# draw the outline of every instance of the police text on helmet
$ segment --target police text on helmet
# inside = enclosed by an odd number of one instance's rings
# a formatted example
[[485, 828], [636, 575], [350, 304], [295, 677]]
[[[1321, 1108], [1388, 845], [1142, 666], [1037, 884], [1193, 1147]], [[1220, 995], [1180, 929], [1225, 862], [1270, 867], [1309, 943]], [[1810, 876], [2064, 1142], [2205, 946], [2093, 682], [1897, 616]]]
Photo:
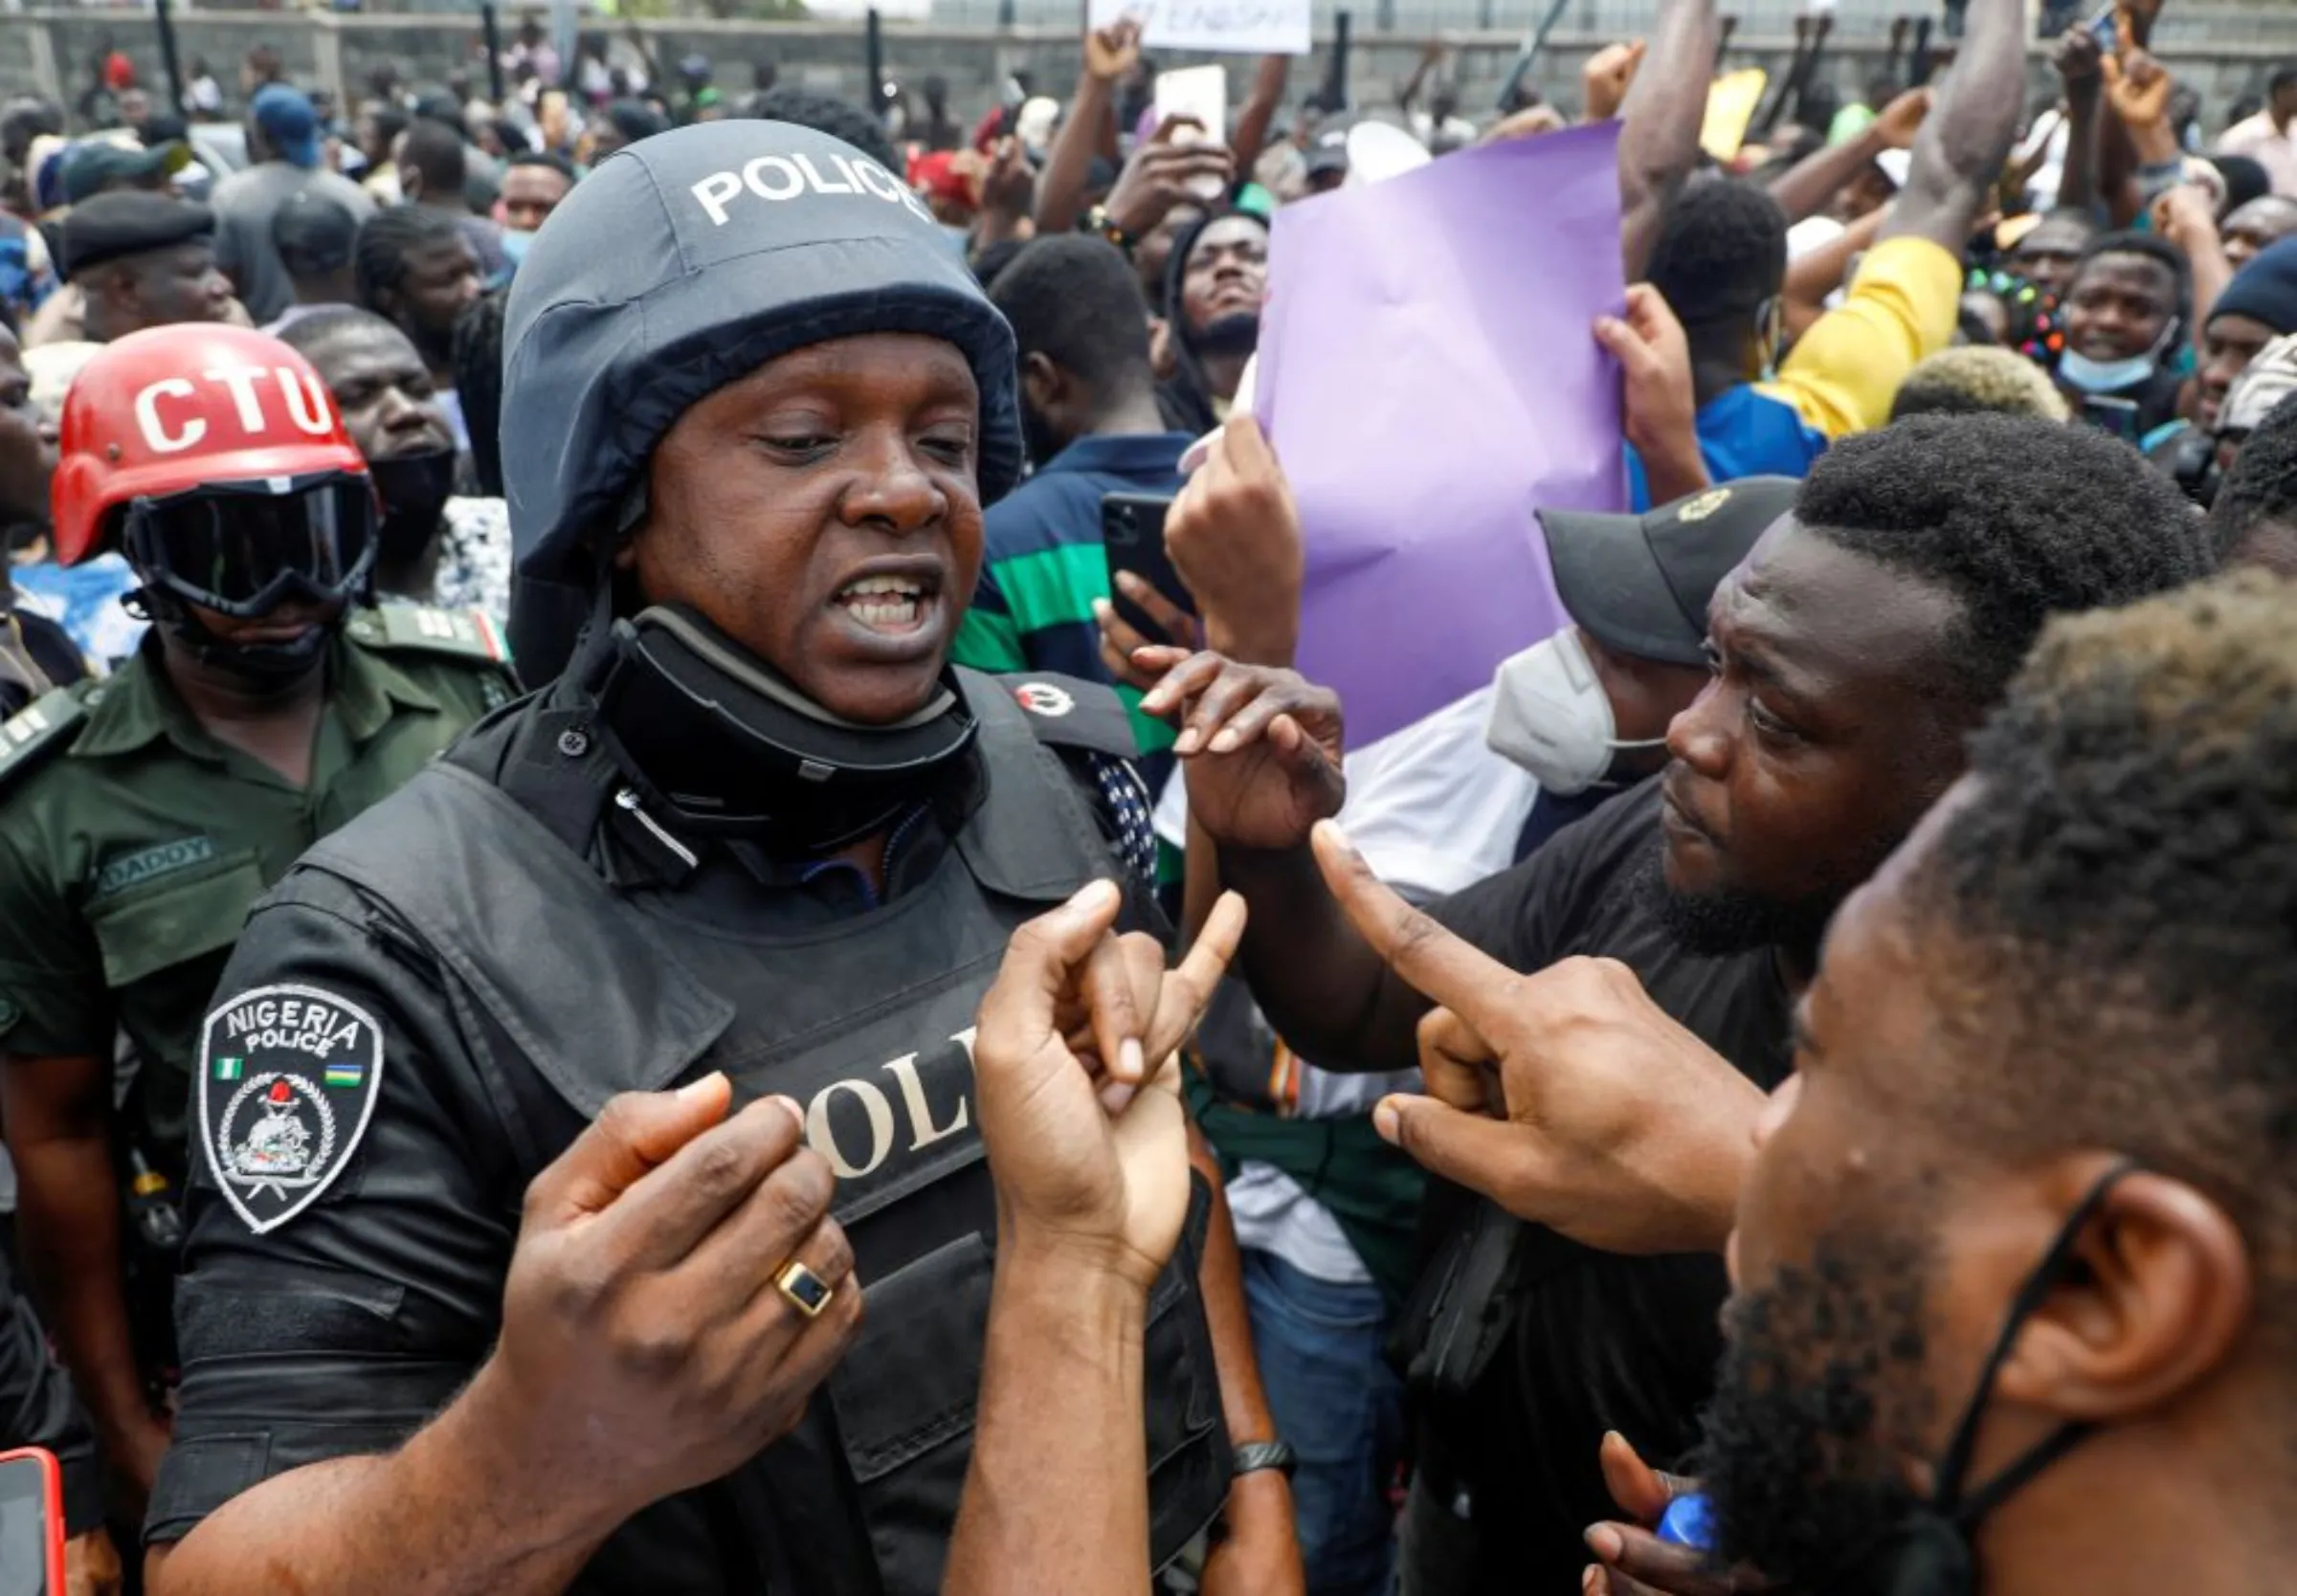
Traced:
[[812, 195], [827, 196], [865, 194], [888, 203], [903, 204], [926, 222], [932, 215], [907, 186], [879, 164], [863, 156], [829, 155], [826, 160], [836, 170], [825, 174], [808, 154], [766, 154], [751, 159], [740, 167], [710, 173], [692, 185], [691, 191], [716, 227], [729, 220], [729, 206], [745, 193], [764, 202], [778, 203]]

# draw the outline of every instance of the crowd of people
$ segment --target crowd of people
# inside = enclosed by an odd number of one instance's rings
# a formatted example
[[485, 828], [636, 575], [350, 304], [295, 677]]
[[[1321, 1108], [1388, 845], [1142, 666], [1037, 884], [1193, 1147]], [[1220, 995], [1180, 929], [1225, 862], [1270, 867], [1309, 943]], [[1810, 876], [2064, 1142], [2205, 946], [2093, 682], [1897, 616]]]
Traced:
[[[1090, 31], [1065, 102], [1018, 80], [969, 126], [940, 78], [865, 106], [652, 56], [637, 29], [560, 55], [531, 19], [499, 60], [503, 100], [377, 76], [342, 108], [252, 51], [233, 100], [202, 60], [167, 107], [108, 49], [77, 104], [0, 104], [0, 1120], [14, 1186], [0, 1278], [0, 1438], [62, 1459], [71, 1592], [1303, 1594], [2269, 1590], [2283, 1551], [2297, 1218], [2283, 1173], [2297, 1095], [2297, 64], [2241, 106], [2207, 107], [2148, 48], [2163, 0], [2075, 24], [2031, 104], [2019, 0], [1972, 0], [1847, 98], [1819, 15], [1738, 137], [1707, 118], [1725, 30], [1712, 0], [1661, 0], [1651, 33], [1592, 56], [1572, 107], [1523, 91], [1478, 127], [1440, 49], [1370, 110], [1266, 57], [1227, 126], [1160, 115], [1137, 22]], [[1481, 690], [1370, 741], [1300, 664], [1321, 566], [1307, 472], [1264, 431], [1263, 309], [1320, 263], [1270, 253], [1291, 208], [1584, 123], [1617, 123], [1620, 297], [1585, 329], [1617, 387], [1614, 509], [1526, 507], [1561, 629], [1524, 636]], [[199, 135], [233, 101], [245, 165]]]

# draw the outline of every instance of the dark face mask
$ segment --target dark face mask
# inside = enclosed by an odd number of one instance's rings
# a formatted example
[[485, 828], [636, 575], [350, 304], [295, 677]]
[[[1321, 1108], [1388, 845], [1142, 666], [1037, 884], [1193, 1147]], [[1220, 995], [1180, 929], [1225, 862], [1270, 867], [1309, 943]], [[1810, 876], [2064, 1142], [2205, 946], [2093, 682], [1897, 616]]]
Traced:
[[[2047, 1252], [2015, 1297], [1936, 1471], [1932, 1495], [1923, 1501], [1896, 1482], [1827, 1482], [1846, 1523], [1867, 1526], [1884, 1522], [1833, 1559], [1805, 1557], [1801, 1567], [1783, 1569], [1782, 1590], [1871, 1592], [1875, 1596], [1977, 1596], [1978, 1586], [1972, 1539], [1984, 1518], [2088, 1434], [2090, 1425], [2067, 1422], [1974, 1492], [1965, 1487], [1979, 1427], [1998, 1373], [2025, 1322], [2067, 1275], [2081, 1236], [2114, 1184], [2136, 1167], [2126, 1160], [2106, 1172], [2065, 1220]], [[1780, 1495], [1789, 1482], [1723, 1462], [1707, 1482], [1721, 1524], [1724, 1559], [1760, 1561], [1766, 1537], [1735, 1523], [1742, 1493], [1749, 1501], [1749, 1517], [1780, 1524], [1798, 1510]], [[1871, 1392], [1861, 1403], [1872, 1419]], [[1822, 1454], [1829, 1437], [1817, 1438]]]
[[445, 504], [453, 492], [457, 454], [453, 449], [372, 460], [368, 469], [384, 508], [378, 531], [378, 563], [388, 565], [404, 565], [420, 558], [439, 530]]

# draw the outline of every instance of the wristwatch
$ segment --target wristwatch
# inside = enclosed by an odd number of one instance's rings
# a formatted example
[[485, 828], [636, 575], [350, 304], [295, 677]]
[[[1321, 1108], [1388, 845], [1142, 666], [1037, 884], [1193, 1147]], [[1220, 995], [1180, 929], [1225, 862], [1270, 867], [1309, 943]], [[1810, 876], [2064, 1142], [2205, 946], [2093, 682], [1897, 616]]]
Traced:
[[1296, 1473], [1297, 1461], [1293, 1449], [1283, 1440], [1247, 1442], [1235, 1448], [1233, 1455], [1233, 1474], [1238, 1476], [1263, 1470], [1277, 1470], [1288, 1479]]
[[1094, 205], [1080, 222], [1079, 231], [1101, 236], [1129, 255], [1138, 240], [1111, 218], [1105, 205]]

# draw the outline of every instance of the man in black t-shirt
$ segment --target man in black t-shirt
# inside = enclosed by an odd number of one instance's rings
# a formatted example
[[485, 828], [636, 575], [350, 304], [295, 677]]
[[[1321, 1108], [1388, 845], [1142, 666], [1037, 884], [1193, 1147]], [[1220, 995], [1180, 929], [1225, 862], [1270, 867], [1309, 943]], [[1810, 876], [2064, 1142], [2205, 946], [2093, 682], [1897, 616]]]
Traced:
[[[1839, 445], [1815, 467], [1795, 506], [1718, 589], [1708, 615], [1714, 683], [1669, 729], [1670, 766], [1516, 867], [1435, 906], [1435, 918], [1517, 972], [1540, 971], [1578, 954], [1618, 960], [1649, 994], [1632, 993], [1764, 1089], [1786, 1075], [1789, 998], [1809, 977], [1826, 920], [1962, 770], [1964, 738], [1993, 703], [2050, 612], [2116, 604], [2189, 582], [2209, 565], [2198, 523], [2174, 488], [2130, 452], [2084, 430], [2004, 416], [1918, 418]], [[1421, 1467], [1406, 1533], [1405, 1591], [1539, 1596], [1572, 1588], [1588, 1560], [1581, 1531], [1612, 1511], [1595, 1461], [1602, 1433], [1617, 1429], [1646, 1457], [1667, 1460], [1691, 1446], [1715, 1364], [1723, 1233], [1627, 1208], [1544, 1215], [1594, 1248], [1476, 1204], [1422, 1285], [1429, 1333], [1414, 1366], [1425, 1402]], [[1145, 707], [1180, 715], [1193, 813], [1218, 845], [1221, 875], [1253, 910], [1239, 963], [1263, 1010], [1300, 1051], [1341, 1069], [1409, 1069], [1426, 1047], [1457, 1058], [1480, 1043], [1392, 973], [1338, 909], [1305, 844], [1310, 827], [1339, 809], [1340, 708], [1335, 698], [1291, 675], [1164, 653], [1169, 672]], [[1558, 1068], [1599, 1028], [1558, 1029]], [[1610, 966], [1575, 964], [1554, 973], [1581, 982]]]

